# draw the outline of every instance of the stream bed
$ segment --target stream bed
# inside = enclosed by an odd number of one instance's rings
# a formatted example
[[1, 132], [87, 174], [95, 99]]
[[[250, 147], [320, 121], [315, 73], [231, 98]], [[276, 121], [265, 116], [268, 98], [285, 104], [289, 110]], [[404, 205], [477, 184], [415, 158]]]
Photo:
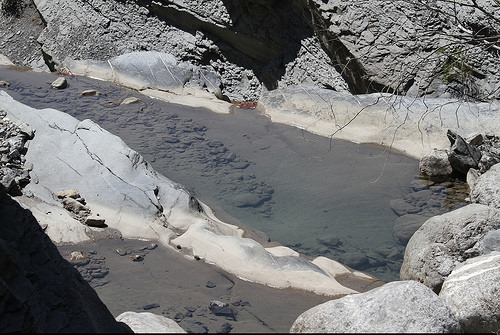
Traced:
[[[335, 141], [289, 126], [272, 122], [256, 110], [233, 108], [229, 115], [215, 114], [207, 109], [182, 106], [148, 98], [136, 92], [105, 82], [83, 77], [67, 77], [69, 85], [65, 90], [52, 89], [49, 84], [57, 78], [54, 74], [16, 71], [1, 66], [0, 79], [12, 84], [5, 90], [18, 101], [36, 108], [54, 108], [65, 112], [80, 120], [91, 119], [103, 128], [120, 137], [132, 148], [144, 156], [158, 172], [183, 185], [196, 197], [214, 209], [217, 216], [225, 221], [265, 233], [265, 240], [288, 246], [308, 257], [325, 256], [386, 281], [398, 280], [406, 243], [411, 235], [428, 217], [446, 212], [463, 205], [467, 193], [466, 184], [457, 180], [438, 183], [420, 179], [417, 160], [410, 158], [376, 145], [364, 145], [343, 141]], [[132, 96], [139, 98], [141, 102], [121, 106], [121, 101]], [[81, 92], [90, 89], [100, 91], [100, 95], [82, 97]]]

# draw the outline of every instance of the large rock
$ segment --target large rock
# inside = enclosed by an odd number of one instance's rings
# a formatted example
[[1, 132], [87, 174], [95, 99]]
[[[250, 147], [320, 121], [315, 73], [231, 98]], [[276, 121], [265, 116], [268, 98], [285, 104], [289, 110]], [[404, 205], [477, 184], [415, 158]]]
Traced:
[[116, 317], [116, 321], [122, 322], [126, 324], [132, 329], [134, 333], [186, 333], [186, 331], [181, 327], [173, 320], [165, 317], [161, 315], [157, 315], [152, 313], [146, 312], [137, 313], [137, 312], [128, 311], [123, 313]]
[[461, 136], [454, 132], [450, 130], [447, 131], [447, 136], [451, 144], [450, 154], [449, 152], [448, 158], [453, 170], [465, 176], [471, 168], [477, 169], [482, 155], [480, 149], [466, 142]]
[[426, 176], [432, 177], [449, 176], [453, 171], [450, 162], [448, 158], [448, 152], [445, 150], [433, 149], [430, 153], [425, 155], [420, 159], [419, 166], [420, 173]]
[[348, 296], [321, 304], [310, 309], [299, 316], [291, 327], [290, 332], [296, 333], [436, 333], [461, 332], [459, 322], [447, 305], [433, 292], [425, 286], [415, 281], [402, 281], [400, 282], [391, 282], [367, 292]]
[[468, 333], [496, 333], [500, 328], [500, 252], [495, 251], [489, 254], [469, 259], [456, 267], [444, 282], [439, 296], [443, 299], [459, 320], [463, 330]]
[[71, 332], [75, 333], [104, 332], [118, 333], [131, 332], [127, 326], [116, 321], [110, 312], [90, 286], [72, 266], [62, 258], [57, 249], [43, 231], [30, 211], [24, 209], [4, 192], [0, 192], [0, 214], [2, 229], [0, 229], [0, 287], [0, 328], [2, 332], [17, 332], [48, 333]]
[[484, 205], [476, 204], [471, 204], [450, 212], [430, 218], [416, 231], [409, 241], [406, 247], [404, 258], [400, 273], [401, 280], [418, 280], [439, 293], [442, 283], [458, 264], [481, 253], [480, 246], [487, 232], [500, 228], [500, 211]]
[[500, 209], [500, 164], [496, 164], [487, 171], [479, 177], [475, 183], [470, 195], [471, 202], [476, 203], [487, 205], [495, 208]]

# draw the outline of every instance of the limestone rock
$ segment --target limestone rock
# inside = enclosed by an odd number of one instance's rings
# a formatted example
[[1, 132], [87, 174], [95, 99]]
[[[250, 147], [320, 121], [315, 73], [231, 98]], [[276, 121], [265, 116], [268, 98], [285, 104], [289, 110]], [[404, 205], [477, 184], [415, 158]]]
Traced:
[[290, 332], [295, 333], [361, 333], [365, 332], [374, 333], [422, 333], [461, 332], [459, 322], [452, 312], [438, 296], [427, 287], [415, 281], [395, 281], [371, 290], [367, 292], [348, 296], [321, 304], [310, 309], [299, 316], [292, 325]]
[[467, 259], [478, 255], [482, 252], [479, 247], [480, 243], [488, 231], [500, 229], [500, 211], [484, 205], [476, 204], [471, 204], [447, 213], [430, 218], [416, 231], [409, 241], [406, 247], [404, 258], [400, 273], [401, 280], [418, 280], [437, 292], [441, 289], [441, 285], [446, 278], [458, 264], [463, 262]]
[[500, 252], [495, 251], [489, 254], [469, 259], [456, 267], [444, 282], [439, 296], [443, 299], [459, 320], [462, 328], [466, 333], [496, 333], [500, 327]]
[[500, 164], [496, 164], [487, 171], [479, 177], [471, 191], [470, 196], [471, 202], [476, 203], [482, 204], [494, 207], [500, 210]]
[[423, 175], [431, 177], [446, 176], [450, 175], [453, 171], [450, 163], [448, 158], [448, 154], [447, 150], [433, 149], [430, 153], [422, 157], [419, 163], [419, 170]]
[[173, 320], [160, 315], [158, 315], [148, 312], [143, 312], [139, 313], [130, 311], [127, 311], [117, 316], [116, 319], [117, 321], [122, 322], [126, 324], [131, 328], [134, 333], [186, 333], [186, 331], [181, 327]]
[[52, 82], [51, 87], [59, 89], [63, 89], [67, 87], [67, 82], [66, 78], [62, 77], [58, 77], [57, 79]]

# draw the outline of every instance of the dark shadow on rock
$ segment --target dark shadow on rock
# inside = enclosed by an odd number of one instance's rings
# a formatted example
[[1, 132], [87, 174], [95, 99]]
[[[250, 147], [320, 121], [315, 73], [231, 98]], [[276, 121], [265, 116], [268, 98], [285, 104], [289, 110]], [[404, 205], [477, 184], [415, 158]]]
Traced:
[[62, 258], [57, 249], [42, 229], [30, 211], [23, 208], [6, 193], [0, 192], [0, 270], [0, 331], [5, 332], [132, 332], [127, 325], [115, 321], [113, 316], [94, 291], [68, 262]]
[[[179, 8], [167, 1], [141, 1], [140, 5], [147, 7], [151, 14], [171, 25], [195, 35], [198, 30], [214, 41], [223, 56], [230, 62], [247, 69], [252, 69], [260, 81], [264, 83], [267, 89], [276, 89], [278, 80], [284, 75], [286, 64], [296, 58], [298, 52], [301, 46], [301, 42], [304, 38], [313, 36], [314, 32], [310, 23], [310, 13], [305, 2], [300, 0], [286, 1], [262, 0], [243, 1], [235, 0], [222, 0], [230, 16], [232, 25], [230, 27], [203, 20], [190, 13]], [[210, 60], [219, 57], [214, 53], [209, 51], [204, 53], [201, 64], [209, 64]]]

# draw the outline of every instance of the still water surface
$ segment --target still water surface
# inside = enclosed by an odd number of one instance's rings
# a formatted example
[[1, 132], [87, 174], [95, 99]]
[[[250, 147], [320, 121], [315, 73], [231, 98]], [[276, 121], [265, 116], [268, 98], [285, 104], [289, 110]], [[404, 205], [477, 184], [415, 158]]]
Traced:
[[[334, 141], [288, 126], [271, 122], [255, 110], [234, 109], [230, 115], [215, 114], [206, 109], [181, 106], [147, 98], [135, 92], [104, 82], [82, 77], [68, 77], [69, 87], [64, 90], [51, 89], [50, 84], [56, 76], [47, 74], [0, 69], [1, 79], [12, 83], [6, 91], [16, 99], [35, 108], [54, 108], [68, 113], [81, 120], [91, 119], [107, 130], [122, 138], [129, 146], [143, 155], [158, 172], [183, 185], [202, 201], [212, 207], [221, 215], [225, 212], [246, 226], [266, 233], [271, 241], [276, 241], [310, 257], [325, 256], [373, 275], [384, 281], [398, 280], [405, 245], [393, 233], [398, 216], [390, 205], [396, 200], [408, 200], [423, 217], [441, 213], [456, 205], [456, 203], [443, 207], [448, 198], [446, 186], [426, 183], [418, 178], [418, 161], [374, 145], [362, 145], [341, 141]], [[134, 95], [142, 100], [139, 104], [120, 105], [121, 100]], [[94, 88], [103, 94], [96, 96], [81, 96], [81, 91]]]

